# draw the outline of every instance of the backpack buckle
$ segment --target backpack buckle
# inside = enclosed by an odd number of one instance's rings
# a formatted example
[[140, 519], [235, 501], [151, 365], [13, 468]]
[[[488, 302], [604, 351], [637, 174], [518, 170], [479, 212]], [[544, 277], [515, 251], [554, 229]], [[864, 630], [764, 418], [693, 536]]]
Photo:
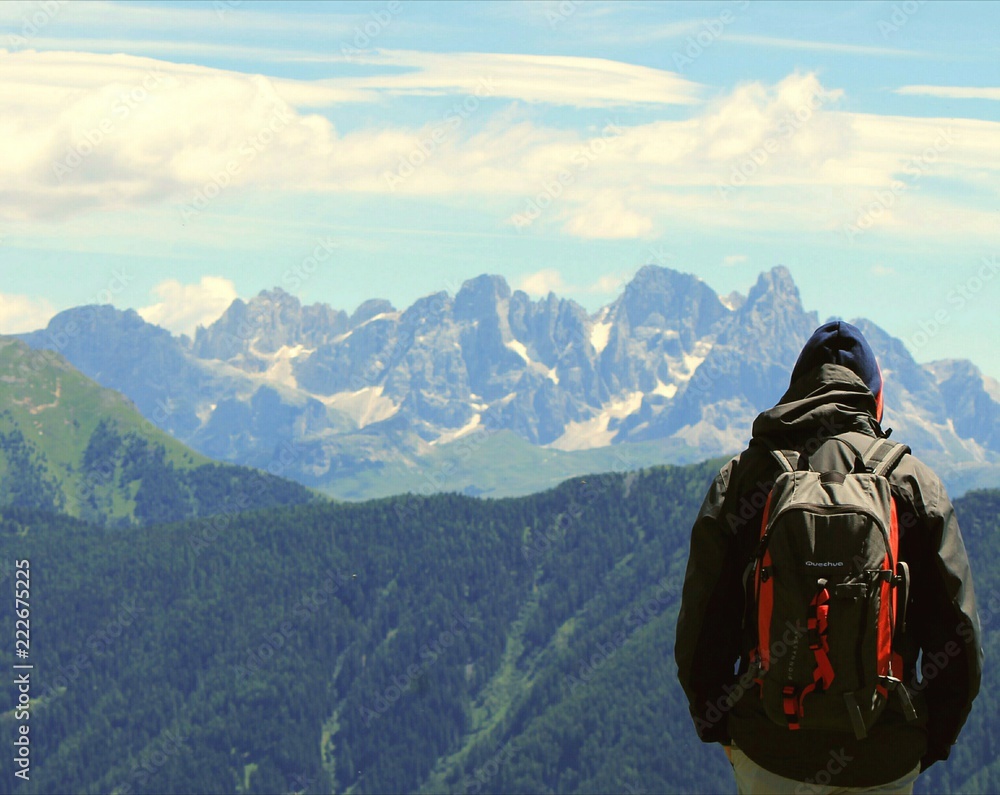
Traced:
[[891, 676], [879, 677], [882, 683], [890, 694], [895, 693], [898, 697], [905, 716], [908, 722], [916, 721], [918, 716], [905, 684], [902, 681]]

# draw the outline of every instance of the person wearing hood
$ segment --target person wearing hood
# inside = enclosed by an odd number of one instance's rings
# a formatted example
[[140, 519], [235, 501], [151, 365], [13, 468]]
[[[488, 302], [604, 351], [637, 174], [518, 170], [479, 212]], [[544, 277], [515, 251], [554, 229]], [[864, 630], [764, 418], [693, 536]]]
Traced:
[[968, 558], [951, 503], [938, 476], [912, 454], [904, 455], [887, 476], [898, 516], [898, 556], [909, 568], [908, 616], [898, 644], [904, 670], [896, 673], [910, 697], [911, 712], [887, 704], [863, 740], [849, 732], [815, 729], [792, 731], [767, 717], [752, 667], [753, 593], [746, 588], [746, 572], [756, 557], [768, 496], [781, 470], [772, 450], [789, 451], [806, 458], [808, 468], [820, 472], [856, 472], [858, 446], [846, 443], [842, 437], [882, 439], [883, 379], [875, 355], [858, 328], [836, 320], [819, 327], [806, 343], [793, 369], [790, 386], [776, 406], [755, 418], [749, 448], [723, 466], [710, 488], [693, 528], [676, 635], [675, 655], [680, 679], [700, 740], [722, 745], [734, 770], [738, 793], [911, 792], [917, 775], [937, 761], [947, 759], [979, 690], [983, 660], [980, 628]]

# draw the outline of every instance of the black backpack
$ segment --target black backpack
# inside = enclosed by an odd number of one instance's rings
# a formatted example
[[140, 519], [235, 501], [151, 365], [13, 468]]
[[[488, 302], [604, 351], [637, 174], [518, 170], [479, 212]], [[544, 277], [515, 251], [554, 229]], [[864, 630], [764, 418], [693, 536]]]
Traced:
[[862, 740], [882, 712], [892, 691], [898, 694], [908, 720], [917, 717], [901, 679], [902, 659], [892, 646], [903, 630], [909, 587], [908, 566], [898, 560], [897, 512], [887, 476], [909, 450], [907, 446], [853, 432], [832, 438], [849, 447], [857, 460], [852, 472], [812, 471], [804, 454], [794, 453], [801, 468], [793, 467], [786, 452], [770, 449], [782, 470], [772, 487], [764, 511], [759, 543], [744, 583], [753, 582], [752, 603], [756, 620], [756, 644], [749, 657], [768, 717], [791, 730], [814, 729], [850, 731]]

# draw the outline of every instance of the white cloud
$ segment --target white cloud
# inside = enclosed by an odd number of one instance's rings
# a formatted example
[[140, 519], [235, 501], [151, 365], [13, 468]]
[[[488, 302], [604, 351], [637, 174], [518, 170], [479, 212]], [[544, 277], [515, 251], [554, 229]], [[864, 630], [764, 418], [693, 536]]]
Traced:
[[926, 58], [928, 53], [917, 50], [907, 50], [894, 48], [820, 41], [772, 37], [749, 34], [726, 34], [726, 40], [771, 48], [843, 53], [848, 54], [915, 57]]
[[517, 288], [532, 296], [546, 296], [550, 292], [560, 293], [565, 290], [566, 285], [560, 272], [554, 269], [544, 269], [523, 276], [516, 285]]
[[363, 90], [378, 90], [399, 94], [471, 94], [484, 81], [492, 85], [494, 96], [580, 107], [615, 107], [640, 103], [663, 104], [693, 104], [698, 102], [699, 85], [674, 72], [600, 58], [586, 57], [468, 52], [440, 53], [405, 51], [378, 51], [352, 58], [370, 65], [404, 67], [410, 70], [402, 73], [320, 82], [333, 85], [340, 84]]
[[909, 85], [896, 89], [894, 93], [902, 95], [919, 95], [955, 99], [982, 99], [1000, 101], [1000, 87], [963, 87], [919, 85]]
[[[155, 49], [175, 54], [184, 51], [192, 31], [198, 31], [207, 38], [214, 37], [230, 41], [242, 34], [272, 34], [279, 25], [282, 31], [301, 36], [323, 37], [327, 42], [350, 42], [357, 30], [372, 21], [372, 13], [338, 13], [338, 9], [325, 9], [318, 13], [281, 14], [255, 11], [253, 3], [214, 0], [199, 7], [182, 7], [163, 4], [124, 5], [113, 2], [78, 0], [56, 0], [48, 3], [31, 0], [28, 2], [0, 2], [0, 22], [10, 26], [16, 34], [36, 30], [54, 38], [45, 40], [46, 49], [73, 49], [75, 43], [88, 40], [87, 51], [149, 52]], [[84, 40], [63, 35], [68, 30], [82, 30], [96, 34], [94, 39]], [[216, 54], [227, 51], [226, 45], [204, 44], [204, 52]], [[255, 53], [266, 57], [274, 52], [258, 46]], [[177, 40], [156, 41], [156, 36], [177, 35]], [[39, 44], [41, 40], [37, 35], [28, 40], [31, 45]], [[391, 21], [397, 26], [406, 22], [390, 16]], [[42, 26], [31, 21], [48, 18]]]
[[214, 182], [232, 185], [273, 185], [285, 162], [304, 170], [303, 160], [325, 155], [333, 133], [329, 122], [295, 113], [269, 79], [122, 55], [101, 56], [73, 53], [0, 53], [0, 102], [6, 110], [0, 120], [0, 184], [17, 184], [17, 190], [0, 190], [0, 214], [12, 218], [58, 218], [90, 209], [115, 209], [150, 203], [193, 201], [194, 192]]
[[[546, 102], [563, 101], [597, 109], [615, 101], [661, 103], [691, 101], [697, 87], [672, 73], [599, 59], [518, 55], [371, 51], [364, 55], [370, 65], [408, 67], [377, 76], [311, 81], [273, 78], [131, 56], [0, 50], [0, 141], [0, 218], [52, 221], [76, 214], [154, 204], [201, 209], [246, 191], [458, 197], [498, 208], [498, 223], [538, 197], [546, 206], [526, 233], [557, 231], [583, 238], [641, 238], [662, 232], [668, 224], [704, 228], [839, 230], [899, 180], [920, 188], [903, 192], [875, 224], [891, 234], [990, 235], [990, 213], [980, 209], [998, 196], [1000, 122], [972, 119], [883, 116], [838, 110], [841, 91], [824, 87], [814, 74], [794, 73], [774, 84], [747, 82], [676, 118], [626, 126], [609, 119], [598, 132], [543, 126], [517, 104], [477, 101], [457, 115], [453, 108], [485, 85], [491, 97]], [[342, 132], [311, 109], [356, 102], [392, 101], [394, 95], [456, 95], [456, 100], [417, 129], [388, 123]], [[919, 160], [944, 136], [949, 140], [925, 163]], [[934, 191], [935, 177], [949, 182], [948, 193]], [[927, 217], [949, 218], [949, 224], [927, 225]]]
[[734, 266], [744, 264], [749, 258], [745, 255], [730, 255], [723, 258], [723, 265], [728, 266]]
[[872, 274], [878, 277], [893, 277], [898, 276], [898, 272], [890, 266], [886, 266], [882, 264], [877, 264], [872, 267]]
[[606, 295], [615, 294], [621, 291], [621, 290], [634, 274], [615, 273], [601, 276], [584, 290], [584, 292], [599, 295]]
[[626, 239], [642, 237], [651, 233], [654, 225], [652, 219], [646, 214], [635, 211], [626, 205], [625, 201], [617, 197], [599, 195], [578, 210], [572, 213], [572, 217], [563, 225], [563, 230], [572, 236], [591, 239]]
[[219, 277], [205, 276], [196, 284], [183, 284], [174, 279], [166, 280], [156, 285], [152, 291], [158, 302], [138, 310], [139, 314], [147, 321], [176, 333], [193, 334], [198, 325], [207, 326], [219, 318], [238, 296], [234, 284], [231, 280]]
[[[416, 154], [434, 133], [445, 136], [431, 142], [436, 168], [424, 169], [405, 185], [405, 191], [447, 192], [465, 181], [463, 171], [492, 157], [482, 139], [470, 140], [464, 149], [456, 144], [470, 135], [461, 127], [491, 97], [602, 107], [634, 103], [690, 103], [698, 86], [673, 73], [601, 59], [552, 56], [458, 53], [373, 52], [364, 56], [370, 65], [406, 67], [381, 76], [309, 81], [275, 78], [128, 55], [0, 50], [0, 99], [6, 112], [0, 118], [0, 184], [18, 184], [18, 190], [0, 190], [0, 216], [12, 219], [56, 219], [80, 212], [166, 202], [188, 205], [241, 188], [382, 192], [390, 189], [385, 173]], [[328, 118], [301, 110], [367, 101], [403, 94], [418, 96], [456, 94], [455, 106], [419, 129], [362, 129], [340, 136]]]
[[38, 300], [22, 295], [10, 295], [0, 294], [0, 334], [13, 334], [33, 331], [46, 327], [50, 319], [55, 315], [55, 311], [51, 304], [45, 299]]
[[566, 282], [561, 272], [555, 269], [547, 268], [523, 276], [515, 286], [529, 295], [537, 297], [545, 297], [551, 292], [564, 296], [569, 295], [608, 295], [618, 293], [631, 277], [631, 274], [619, 273], [612, 273], [599, 276], [595, 281], [587, 285], [575, 285]]

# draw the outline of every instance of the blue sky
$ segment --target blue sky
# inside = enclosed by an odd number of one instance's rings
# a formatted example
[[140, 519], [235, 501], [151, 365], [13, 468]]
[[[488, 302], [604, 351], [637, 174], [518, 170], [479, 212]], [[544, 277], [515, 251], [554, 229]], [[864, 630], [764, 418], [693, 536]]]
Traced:
[[538, 296], [552, 289], [594, 310], [613, 299], [636, 269], [650, 261], [696, 274], [721, 293], [747, 290], [761, 271], [784, 263], [798, 282], [806, 307], [826, 316], [868, 317], [905, 341], [919, 361], [966, 356], [998, 378], [1000, 109], [1000, 6], [992, 3], [916, 2], [829, 3], [461, 2], [112, 4], [48, 2], [0, 3], [0, 333], [39, 328], [56, 310], [108, 300], [180, 333], [211, 321], [233, 300], [278, 285], [303, 298], [351, 310], [367, 297], [387, 297], [398, 306], [489, 271]]

